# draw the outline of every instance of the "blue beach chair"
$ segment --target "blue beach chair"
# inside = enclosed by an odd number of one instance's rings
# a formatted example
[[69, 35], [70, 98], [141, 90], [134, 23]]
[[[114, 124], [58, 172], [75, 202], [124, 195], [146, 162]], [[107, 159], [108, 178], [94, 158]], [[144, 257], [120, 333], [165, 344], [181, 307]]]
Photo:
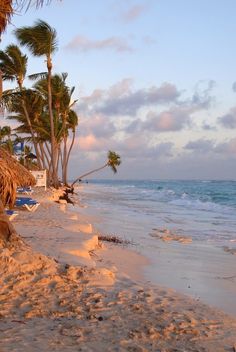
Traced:
[[30, 186], [26, 187], [28, 186], [24, 187], [18, 187], [17, 189], [17, 193], [20, 194], [32, 194], [33, 192], [32, 188]]
[[28, 211], [33, 212], [37, 209], [40, 204], [40, 203], [33, 199], [28, 197], [17, 197], [15, 202], [15, 206], [18, 207], [23, 207], [27, 209]]
[[18, 217], [19, 213], [16, 211], [7, 209], [6, 208], [5, 212], [11, 222], [17, 215]]

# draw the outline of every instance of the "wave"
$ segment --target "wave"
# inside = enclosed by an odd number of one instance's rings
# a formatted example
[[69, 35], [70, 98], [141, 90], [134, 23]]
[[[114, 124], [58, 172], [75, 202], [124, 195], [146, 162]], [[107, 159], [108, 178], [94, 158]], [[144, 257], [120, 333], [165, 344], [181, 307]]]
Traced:
[[187, 199], [183, 197], [183, 198], [176, 199], [169, 202], [169, 204], [171, 204], [177, 206], [181, 206], [186, 208], [190, 208], [196, 210], [213, 211], [218, 213], [222, 213], [226, 214], [231, 213], [235, 213], [235, 209], [234, 209], [230, 207], [215, 203], [207, 201], [202, 201], [198, 199]]

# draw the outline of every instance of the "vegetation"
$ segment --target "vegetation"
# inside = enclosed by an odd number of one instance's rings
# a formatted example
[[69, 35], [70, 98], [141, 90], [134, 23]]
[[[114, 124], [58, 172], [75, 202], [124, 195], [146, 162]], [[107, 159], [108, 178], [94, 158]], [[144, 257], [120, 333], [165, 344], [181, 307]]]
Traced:
[[31, 75], [30, 78], [36, 81], [31, 89], [24, 88], [24, 81], [26, 77], [28, 57], [23, 54], [17, 45], [9, 45], [4, 51], [0, 51], [0, 67], [3, 81], [17, 82], [17, 88], [3, 91], [1, 103], [8, 110], [9, 114], [8, 118], [13, 119], [18, 121], [19, 125], [15, 130], [16, 133], [24, 135], [24, 140], [32, 143], [37, 159], [38, 169], [47, 168], [51, 185], [57, 188], [59, 185], [59, 180], [58, 175], [60, 170], [63, 184], [68, 184], [67, 178], [69, 158], [71, 153], [75, 138], [76, 127], [78, 124], [78, 117], [76, 113], [72, 108], [76, 101], [71, 99], [75, 87], [69, 88], [66, 83], [67, 75], [66, 73], [52, 75], [52, 62], [51, 55], [57, 49], [56, 40], [56, 31], [45, 22], [38, 20], [33, 27], [26, 27], [20, 28], [15, 31], [16, 36], [21, 44], [27, 46], [35, 56], [45, 56], [47, 64], [47, 72]]
[[[36, 81], [31, 89], [24, 87], [24, 82], [27, 75], [27, 68], [28, 58], [17, 45], [11, 44], [4, 51], [0, 50], [0, 108], [8, 110], [8, 118], [16, 120], [19, 126], [12, 132], [9, 126], [5, 126], [0, 129], [0, 144], [11, 153], [15, 152], [13, 147], [19, 142], [29, 143], [31, 145], [25, 145], [21, 161], [25, 166], [32, 167], [36, 164], [38, 169], [48, 169], [49, 183], [56, 188], [60, 185], [58, 176], [60, 172], [63, 184], [68, 185], [68, 165], [71, 152], [74, 144], [78, 117], [76, 113], [72, 108], [77, 100], [72, 101], [72, 95], [75, 87], [69, 88], [66, 83], [67, 73], [53, 74], [52, 54], [57, 50], [57, 34], [55, 29], [42, 20], [37, 20], [33, 26], [19, 28], [14, 31], [20, 45], [27, 47], [33, 56], [46, 58], [47, 72], [33, 74], [28, 77]], [[15, 10], [27, 9], [32, 5], [40, 6], [51, 3], [51, 0], [0, 0], [0, 37], [4, 31]], [[73, 182], [72, 186], [81, 179], [108, 166], [117, 173], [117, 166], [121, 163], [119, 155], [109, 150], [107, 162], [101, 167], [82, 175]], [[3, 90], [3, 81], [9, 81], [16, 84], [15, 89]], [[31, 146], [32, 144], [36, 162], [27, 157], [33, 155]]]
[[80, 181], [84, 178], [107, 167], [110, 167], [115, 174], [117, 171], [117, 165], [118, 167], [121, 163], [121, 159], [119, 155], [113, 151], [109, 151], [107, 157], [107, 159], [106, 163], [102, 166], [84, 174], [80, 176], [71, 184], [72, 189], [75, 184], [76, 183]]

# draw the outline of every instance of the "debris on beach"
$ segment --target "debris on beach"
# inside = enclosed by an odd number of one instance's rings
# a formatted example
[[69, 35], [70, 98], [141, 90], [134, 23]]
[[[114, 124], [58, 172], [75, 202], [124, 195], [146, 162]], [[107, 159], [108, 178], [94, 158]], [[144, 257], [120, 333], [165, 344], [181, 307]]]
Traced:
[[193, 242], [192, 241], [192, 239], [193, 238], [180, 235], [178, 235], [168, 229], [158, 229], [154, 228], [150, 234], [150, 236], [156, 238], [160, 239], [165, 242], [176, 241], [185, 244]]
[[119, 244], [124, 244], [129, 245], [127, 244], [132, 244], [132, 242], [128, 240], [123, 239], [115, 235], [106, 235], [98, 234], [98, 240], [100, 241], [104, 241], [111, 242]]

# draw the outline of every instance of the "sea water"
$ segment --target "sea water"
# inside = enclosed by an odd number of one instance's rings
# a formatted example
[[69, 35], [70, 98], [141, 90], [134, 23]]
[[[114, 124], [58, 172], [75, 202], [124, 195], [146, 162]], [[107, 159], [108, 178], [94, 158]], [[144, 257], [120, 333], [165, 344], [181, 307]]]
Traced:
[[[188, 236], [198, 241], [205, 241], [221, 245], [227, 245], [236, 246], [236, 181], [158, 181], [145, 180], [141, 181], [121, 180], [89, 180], [88, 184], [84, 183], [79, 193], [81, 199], [95, 210], [105, 219], [105, 223], [102, 223], [102, 231], [111, 234], [117, 231], [117, 235], [136, 242], [142, 245], [142, 241], [151, 233], [153, 229], [168, 229], [177, 234]], [[114, 231], [114, 224], [117, 225]]]
[[[86, 207], [85, 211], [97, 216], [95, 226], [100, 233], [119, 237], [132, 242], [131, 248], [146, 256], [150, 260], [150, 264], [145, 271], [146, 279], [155, 284], [166, 286], [201, 299], [202, 301], [222, 309], [236, 316], [236, 181], [174, 181], [152, 180], [88, 180], [88, 183], [82, 183], [77, 190], [81, 204]], [[178, 236], [184, 236], [192, 239], [192, 243], [187, 245], [176, 242], [164, 243], [159, 239], [152, 236], [153, 232], [166, 230]], [[228, 248], [235, 254], [224, 251]]]

